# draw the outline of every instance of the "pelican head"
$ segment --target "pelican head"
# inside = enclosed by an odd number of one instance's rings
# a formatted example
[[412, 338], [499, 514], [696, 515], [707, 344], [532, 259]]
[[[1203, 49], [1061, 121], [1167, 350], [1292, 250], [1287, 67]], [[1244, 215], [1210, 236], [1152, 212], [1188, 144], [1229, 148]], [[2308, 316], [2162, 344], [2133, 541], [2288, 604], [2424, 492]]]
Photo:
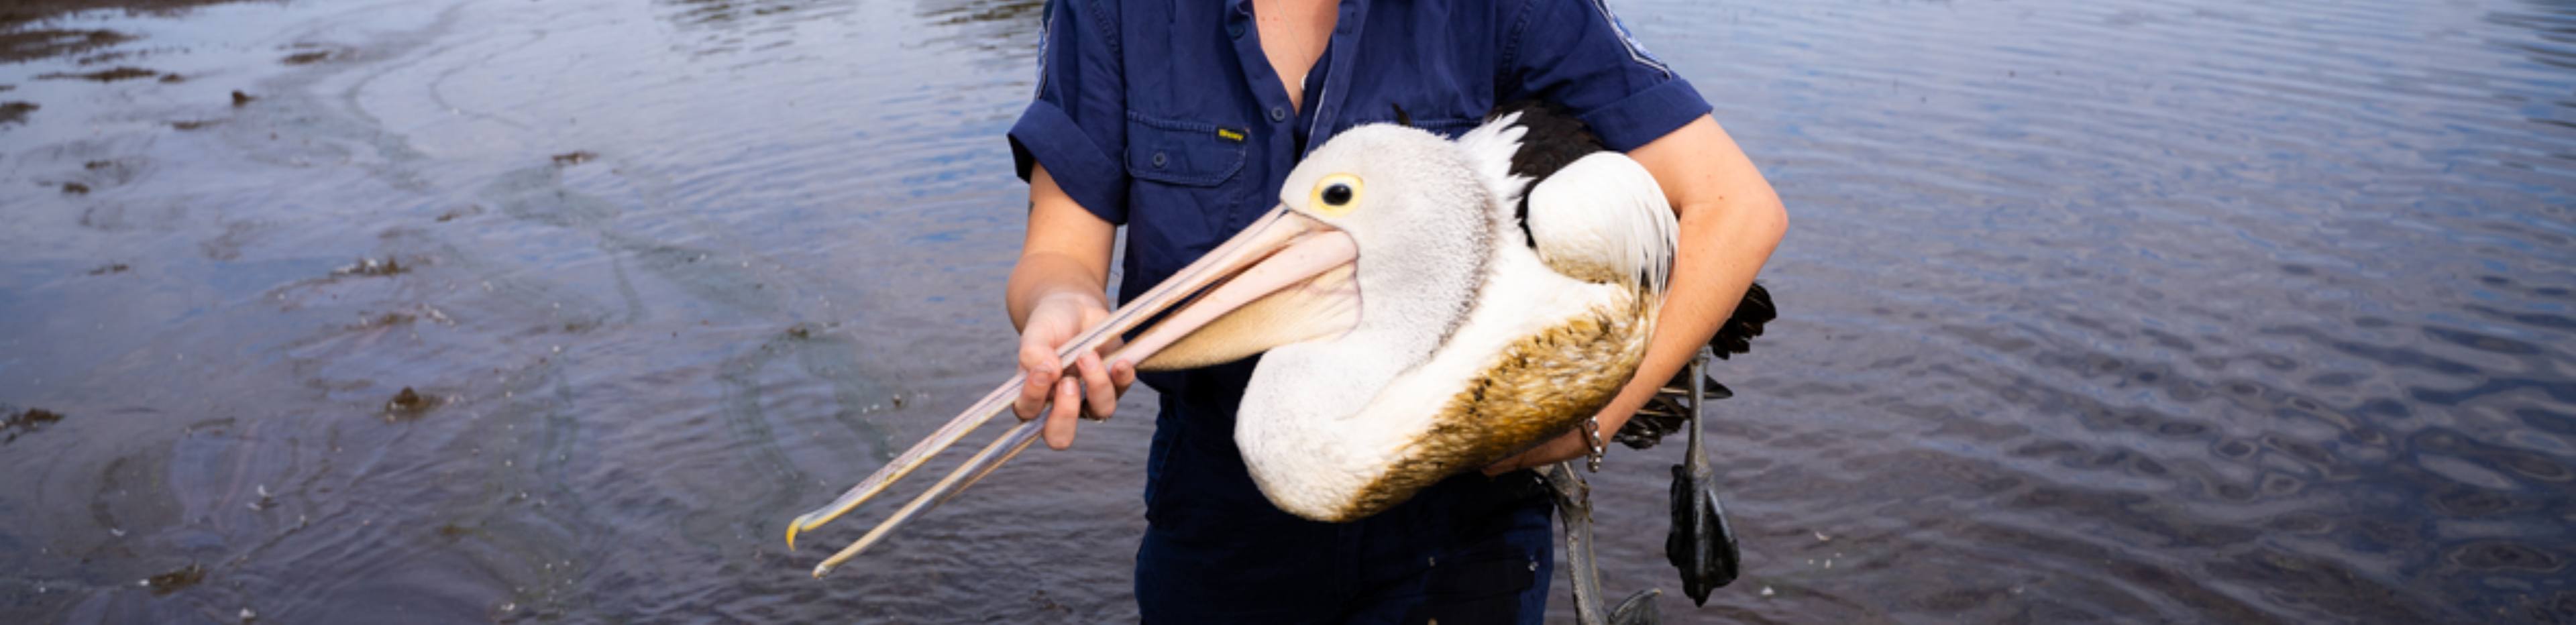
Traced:
[[[1502, 184], [1488, 178], [1508, 164], [1481, 163], [1450, 140], [1413, 128], [1379, 124], [1348, 130], [1318, 149], [1290, 173], [1273, 210], [1208, 256], [1219, 266], [1208, 275], [1177, 274], [1166, 284], [1195, 292], [1206, 284], [1223, 283], [1145, 332], [1124, 354], [1146, 354], [1139, 367], [1151, 370], [1181, 369], [1229, 362], [1283, 346], [1324, 341], [1366, 342], [1378, 352], [1369, 363], [1399, 371], [1423, 361], [1465, 316], [1504, 228], [1494, 219]], [[1332, 393], [1333, 398], [1363, 401], [1378, 384]], [[1295, 367], [1263, 367], [1284, 372]]]
[[1435, 368], [1435, 357], [1456, 340], [1498, 265], [1511, 261], [1537, 267], [1508, 212], [1522, 181], [1509, 175], [1510, 125], [1494, 125], [1454, 142], [1420, 130], [1387, 124], [1354, 128], [1320, 147], [1288, 176], [1275, 211], [1218, 250], [1261, 260], [1216, 262], [1242, 267], [1219, 285], [1140, 336], [1125, 354], [1153, 354], [1140, 365], [1151, 370], [1217, 364], [1268, 351], [1249, 383], [1237, 420], [1236, 439], [1254, 478], [1273, 503], [1290, 512], [1322, 521], [1363, 517], [1408, 498], [1413, 491], [1473, 463], [1488, 462], [1536, 440], [1538, 427], [1491, 429], [1440, 419], [1486, 363], [1467, 356]]

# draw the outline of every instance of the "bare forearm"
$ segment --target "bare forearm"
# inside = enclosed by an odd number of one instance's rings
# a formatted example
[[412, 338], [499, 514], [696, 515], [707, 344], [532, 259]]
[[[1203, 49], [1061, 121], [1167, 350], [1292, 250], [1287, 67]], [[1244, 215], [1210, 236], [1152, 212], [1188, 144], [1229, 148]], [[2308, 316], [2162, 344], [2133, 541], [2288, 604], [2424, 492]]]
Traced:
[[1029, 229], [1022, 253], [1006, 286], [1005, 304], [1015, 327], [1025, 329], [1029, 314], [1041, 303], [1053, 297], [1082, 297], [1104, 305], [1107, 271], [1116, 228], [1083, 209], [1057, 186], [1050, 175], [1041, 165], [1032, 172]]
[[1715, 121], [1705, 117], [1631, 153], [1655, 175], [1678, 212], [1679, 238], [1669, 291], [1638, 373], [1603, 414], [1618, 423], [1603, 423], [1605, 430], [1615, 430], [1682, 368], [1730, 316], [1785, 233], [1788, 218], [1779, 198], [1751, 161]]
[[1619, 423], [1602, 423], [1604, 431], [1615, 431], [1635, 409], [1643, 406], [1671, 377], [1681, 370], [1732, 314], [1786, 229], [1785, 212], [1766, 187], [1759, 193], [1747, 193], [1743, 201], [1724, 205], [1700, 205], [1681, 208], [1680, 245], [1674, 263], [1672, 286], [1660, 310], [1657, 325], [1635, 377], [1603, 412]]
[[1101, 277], [1096, 277], [1079, 261], [1061, 254], [1038, 253], [1025, 255], [1018, 261], [1006, 286], [1006, 305], [1015, 328], [1024, 327], [1029, 313], [1042, 301], [1050, 297], [1063, 296], [1085, 297], [1105, 302], [1105, 286]]
[[1105, 366], [1098, 352], [1084, 352], [1068, 362], [1057, 353], [1081, 331], [1097, 324], [1108, 315], [1104, 288], [1117, 227], [1073, 201], [1055, 182], [1042, 165], [1032, 171], [1029, 226], [1023, 250], [1005, 290], [1006, 308], [1020, 332], [1019, 364], [1025, 377], [1012, 411], [1024, 421], [1045, 416], [1044, 437], [1050, 447], [1061, 450], [1073, 443], [1077, 413], [1084, 412], [1104, 419], [1115, 412], [1117, 398], [1135, 379], [1129, 365]]

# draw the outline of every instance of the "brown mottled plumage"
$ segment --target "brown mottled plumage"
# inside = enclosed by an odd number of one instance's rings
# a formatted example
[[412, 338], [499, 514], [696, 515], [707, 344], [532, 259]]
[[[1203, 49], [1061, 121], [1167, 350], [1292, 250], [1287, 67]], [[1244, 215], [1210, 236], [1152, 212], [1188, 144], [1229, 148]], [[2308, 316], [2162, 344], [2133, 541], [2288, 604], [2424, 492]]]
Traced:
[[1641, 291], [1632, 311], [1598, 309], [1513, 343], [1467, 387], [1451, 398], [1434, 418], [1432, 426], [1406, 453], [1328, 520], [1339, 522], [1367, 517], [1394, 505], [1441, 478], [1500, 460], [1566, 430], [1600, 410], [1619, 392], [1642, 359], [1654, 321], [1655, 300]]

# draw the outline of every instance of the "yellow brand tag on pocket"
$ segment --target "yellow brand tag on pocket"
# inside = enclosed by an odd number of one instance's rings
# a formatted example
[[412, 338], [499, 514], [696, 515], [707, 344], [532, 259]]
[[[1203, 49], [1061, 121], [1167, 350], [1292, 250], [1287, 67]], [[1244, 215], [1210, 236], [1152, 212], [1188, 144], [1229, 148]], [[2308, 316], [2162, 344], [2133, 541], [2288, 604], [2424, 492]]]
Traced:
[[1218, 137], [1224, 140], [1235, 142], [1242, 142], [1246, 138], [1243, 132], [1232, 129], [1219, 127], [1215, 130]]

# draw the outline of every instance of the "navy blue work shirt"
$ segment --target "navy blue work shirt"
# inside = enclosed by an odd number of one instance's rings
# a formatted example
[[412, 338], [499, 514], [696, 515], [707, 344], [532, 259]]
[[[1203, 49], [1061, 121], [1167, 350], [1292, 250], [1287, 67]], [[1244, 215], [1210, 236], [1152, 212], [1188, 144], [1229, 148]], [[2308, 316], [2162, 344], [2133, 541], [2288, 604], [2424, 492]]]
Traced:
[[[1306, 151], [1357, 125], [1395, 121], [1399, 105], [1416, 127], [1452, 136], [1473, 127], [1498, 103], [1540, 98], [1572, 110], [1613, 149], [1630, 150], [1667, 134], [1711, 110], [1696, 90], [1638, 44], [1600, 0], [1343, 0], [1326, 50], [1303, 84], [1304, 111], [1291, 106], [1286, 90], [1263, 51], [1253, 12], [1267, 5], [1246, 0], [1051, 0], [1046, 8], [1036, 96], [1009, 133], [1018, 172], [1025, 180], [1040, 162], [1070, 198], [1101, 219], [1128, 228], [1120, 294], [1138, 295], [1231, 236], [1275, 205], [1286, 176]], [[1237, 543], [1339, 533], [1346, 544], [1358, 530], [1304, 522], [1274, 510], [1251, 484], [1232, 441], [1233, 420], [1252, 362], [1140, 377], [1164, 395], [1147, 476], [1149, 534], [1140, 561], [1140, 601], [1155, 601], [1142, 581], [1159, 546], [1199, 544], [1223, 552], [1189, 555], [1214, 559], [1246, 555]], [[1376, 542], [1419, 546], [1446, 540], [1414, 531], [1450, 532], [1485, 503], [1446, 482], [1365, 523], [1412, 525], [1379, 533]], [[1292, 579], [1315, 571], [1263, 568], [1265, 557], [1237, 557], [1214, 568]], [[1540, 558], [1546, 557], [1544, 512], [1537, 516]], [[1389, 550], [1352, 547], [1354, 559]], [[1271, 593], [1303, 592], [1273, 584]]]

